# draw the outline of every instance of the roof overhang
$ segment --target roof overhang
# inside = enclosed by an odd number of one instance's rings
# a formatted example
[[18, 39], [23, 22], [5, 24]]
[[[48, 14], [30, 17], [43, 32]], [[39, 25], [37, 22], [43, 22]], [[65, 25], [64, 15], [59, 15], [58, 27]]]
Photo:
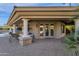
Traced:
[[22, 18], [75, 18], [73, 17], [78, 16], [79, 12], [78, 13], [79, 7], [14, 7], [13, 12], [12, 12], [7, 24], [9, 25], [13, 23], [17, 20], [20, 20]]

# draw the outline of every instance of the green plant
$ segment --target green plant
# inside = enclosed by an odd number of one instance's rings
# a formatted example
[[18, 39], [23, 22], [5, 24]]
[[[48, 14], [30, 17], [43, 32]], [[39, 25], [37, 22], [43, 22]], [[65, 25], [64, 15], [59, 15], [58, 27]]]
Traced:
[[66, 45], [67, 49], [74, 50], [76, 51], [74, 53], [77, 57], [78, 53], [78, 44], [76, 40], [74, 38], [74, 34], [71, 34], [66, 36], [64, 41]]

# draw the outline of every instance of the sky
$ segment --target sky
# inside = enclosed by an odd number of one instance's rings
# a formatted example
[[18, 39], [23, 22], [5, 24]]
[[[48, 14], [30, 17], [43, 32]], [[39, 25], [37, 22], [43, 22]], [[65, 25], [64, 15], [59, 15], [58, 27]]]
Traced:
[[[70, 6], [70, 4], [66, 3], [0, 3], [0, 26], [3, 26], [8, 23], [6, 22], [8, 21], [12, 11], [15, 5], [16, 6], [42, 6], [40, 7], [45, 6]], [[73, 3], [72, 2], [71, 6], [79, 6], [79, 4]]]

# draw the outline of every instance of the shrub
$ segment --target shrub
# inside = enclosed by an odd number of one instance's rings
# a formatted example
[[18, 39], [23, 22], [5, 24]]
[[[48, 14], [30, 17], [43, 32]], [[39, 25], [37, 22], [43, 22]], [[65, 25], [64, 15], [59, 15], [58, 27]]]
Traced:
[[75, 53], [73, 54], [78, 55], [78, 44], [76, 40], [74, 38], [74, 33], [71, 34], [66, 36], [64, 41], [66, 45], [67, 48], [70, 49], [74, 49], [75, 51]]

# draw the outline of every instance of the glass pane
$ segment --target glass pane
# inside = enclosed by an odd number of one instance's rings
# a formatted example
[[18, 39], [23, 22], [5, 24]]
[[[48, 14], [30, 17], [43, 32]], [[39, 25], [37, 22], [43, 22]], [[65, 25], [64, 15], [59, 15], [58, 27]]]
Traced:
[[46, 24], [45, 27], [45, 36], [49, 36], [49, 30], [48, 26], [50, 25]]
[[52, 23], [50, 26], [50, 35], [53, 36], [54, 34], [54, 25]]
[[40, 36], [43, 36], [44, 34], [44, 25], [42, 24], [40, 24]]

